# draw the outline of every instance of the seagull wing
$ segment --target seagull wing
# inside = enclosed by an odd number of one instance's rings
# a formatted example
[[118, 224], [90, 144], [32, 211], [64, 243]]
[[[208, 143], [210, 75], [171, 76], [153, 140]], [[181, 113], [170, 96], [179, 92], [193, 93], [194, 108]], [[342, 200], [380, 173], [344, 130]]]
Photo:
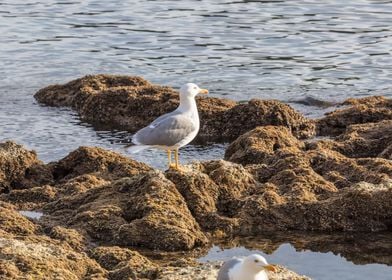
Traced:
[[134, 135], [132, 140], [135, 144], [140, 145], [163, 146], [174, 146], [185, 138], [196, 129], [196, 127], [192, 119], [188, 116], [181, 114], [171, 113], [160, 117], [157, 119], [148, 126], [140, 130]]
[[237, 264], [238, 265], [242, 263], [242, 260], [237, 258], [233, 258], [225, 262], [220, 269], [218, 275], [217, 280], [238, 280], [236, 279], [232, 279], [229, 274], [230, 270], [234, 268]]

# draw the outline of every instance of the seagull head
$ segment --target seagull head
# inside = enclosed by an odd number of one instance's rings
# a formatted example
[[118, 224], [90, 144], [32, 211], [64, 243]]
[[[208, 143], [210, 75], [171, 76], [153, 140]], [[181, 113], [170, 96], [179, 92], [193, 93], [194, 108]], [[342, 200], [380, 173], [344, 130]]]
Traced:
[[257, 273], [263, 270], [272, 271], [272, 272], [276, 272], [276, 269], [274, 265], [268, 264], [268, 263], [264, 257], [258, 254], [253, 254], [251, 255], [246, 257], [243, 262], [247, 269], [251, 270], [255, 273]]
[[196, 84], [192, 83], [187, 83], [180, 88], [180, 95], [181, 97], [190, 98], [194, 98], [197, 94], [201, 93], [202, 94], [208, 94], [208, 90], [199, 88]]

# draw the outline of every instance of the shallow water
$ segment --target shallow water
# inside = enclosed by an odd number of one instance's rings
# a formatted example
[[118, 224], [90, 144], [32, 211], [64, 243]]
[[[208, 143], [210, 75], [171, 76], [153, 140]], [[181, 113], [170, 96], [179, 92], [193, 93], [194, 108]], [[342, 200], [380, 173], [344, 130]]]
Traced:
[[241, 257], [256, 253], [263, 255], [270, 263], [274, 263], [282, 265], [300, 274], [308, 276], [315, 280], [321, 280], [342, 279], [347, 280], [368, 279], [387, 280], [391, 279], [392, 271], [392, 240], [392, 236], [389, 232], [388, 234], [377, 234], [337, 235], [333, 236], [321, 235], [308, 235], [296, 236], [291, 239], [286, 236], [283, 239], [279, 238], [254, 238], [246, 240], [237, 239], [233, 242], [213, 246], [205, 256], [198, 259], [202, 262], [215, 261], [224, 261], [234, 257]]
[[24, 210], [20, 210], [19, 213], [24, 216], [28, 218], [39, 220], [43, 215], [43, 212], [33, 211]]
[[[130, 136], [126, 132], [118, 131], [94, 130], [91, 125], [81, 122], [75, 113], [68, 109], [39, 106], [31, 96], [39, 89], [49, 84], [66, 82], [86, 74], [109, 73], [141, 75], [153, 82], [177, 87], [185, 82], [193, 81], [210, 90], [212, 96], [223, 96], [237, 100], [247, 100], [251, 98], [270, 98], [282, 100], [291, 104], [309, 117], [319, 117], [336, 102], [352, 97], [380, 94], [391, 96], [392, 64], [392, 1], [380, 0], [273, 1], [217, 0], [205, 1], [67, 0], [0, 0], [0, 142], [10, 138], [36, 150], [43, 161], [57, 160], [81, 145], [99, 146], [125, 153], [124, 146]], [[392, 272], [390, 267], [383, 265], [354, 265], [342, 258], [329, 253], [294, 252], [288, 244], [281, 246], [271, 258], [300, 272], [315, 276], [315, 279], [326, 279], [326, 272], [332, 270], [342, 279], [349, 279], [353, 275], [363, 279], [387, 279], [381, 275], [365, 274], [373, 268], [377, 268], [374, 273]], [[225, 145], [216, 144], [208, 146], [187, 146], [181, 153], [183, 161], [223, 158]], [[163, 169], [167, 158], [162, 152], [146, 151], [133, 157]], [[373, 258], [370, 263], [380, 262], [380, 258]], [[234, 251], [224, 251], [224, 256]], [[320, 268], [320, 262], [326, 265]]]

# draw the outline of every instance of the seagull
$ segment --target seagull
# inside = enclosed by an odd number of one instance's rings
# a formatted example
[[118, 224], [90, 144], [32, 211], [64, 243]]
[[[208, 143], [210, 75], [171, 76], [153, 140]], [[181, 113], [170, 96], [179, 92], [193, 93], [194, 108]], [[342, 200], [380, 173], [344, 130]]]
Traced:
[[271, 271], [276, 272], [275, 266], [267, 263], [266, 259], [262, 256], [258, 254], [253, 254], [242, 259], [240, 258], [234, 258], [224, 263], [220, 269], [218, 275], [217, 280], [268, 280], [268, 276], [266, 271]]
[[[176, 110], [161, 116], [154, 120], [152, 123], [136, 132], [132, 138], [132, 143], [136, 144], [130, 148], [130, 152], [137, 152], [141, 150], [153, 147], [163, 149], [167, 151], [169, 169], [173, 168], [180, 171], [178, 152], [180, 148], [190, 143], [196, 136], [200, 127], [200, 122], [195, 98], [199, 93], [204, 94], [208, 94], [208, 90], [199, 88], [195, 83], [187, 83], [180, 88], [180, 103]], [[174, 153], [175, 163], [172, 165], [172, 150]]]

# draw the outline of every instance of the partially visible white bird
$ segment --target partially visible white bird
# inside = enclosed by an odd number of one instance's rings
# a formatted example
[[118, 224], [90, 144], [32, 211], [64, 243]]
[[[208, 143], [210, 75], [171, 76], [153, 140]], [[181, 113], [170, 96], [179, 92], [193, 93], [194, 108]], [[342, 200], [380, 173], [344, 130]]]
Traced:
[[[196, 84], [191, 83], [187, 83], [180, 88], [180, 103], [177, 109], [170, 113], [161, 116], [155, 120], [149, 125], [136, 132], [132, 138], [132, 142], [136, 145], [129, 148], [131, 152], [137, 152], [144, 149], [152, 147], [160, 148], [166, 150], [168, 155], [169, 167], [170, 168], [180, 169], [179, 165], [178, 150], [192, 141], [196, 136], [200, 127], [200, 122], [195, 98], [198, 93], [208, 94], [208, 90], [199, 88]], [[175, 164], [171, 164], [171, 152], [174, 151], [175, 160]]]
[[220, 269], [218, 275], [217, 280], [268, 280], [268, 276], [266, 271], [271, 271], [276, 272], [275, 266], [267, 263], [266, 259], [262, 256], [258, 254], [253, 254], [244, 258], [234, 258], [224, 263]]

